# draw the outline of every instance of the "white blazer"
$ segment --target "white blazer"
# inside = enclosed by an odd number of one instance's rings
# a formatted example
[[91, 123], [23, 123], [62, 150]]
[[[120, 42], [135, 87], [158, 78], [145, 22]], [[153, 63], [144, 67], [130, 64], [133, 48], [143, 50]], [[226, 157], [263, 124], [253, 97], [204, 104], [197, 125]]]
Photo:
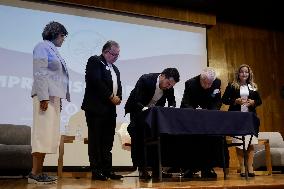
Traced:
[[54, 96], [66, 99], [70, 102], [69, 83], [69, 77], [65, 61], [63, 59], [60, 55], [57, 49], [53, 43], [47, 40], [41, 42], [36, 45], [33, 51], [33, 82], [32, 91], [31, 95], [33, 96], [37, 95], [39, 100], [40, 101], [45, 100], [49, 100], [49, 96]]

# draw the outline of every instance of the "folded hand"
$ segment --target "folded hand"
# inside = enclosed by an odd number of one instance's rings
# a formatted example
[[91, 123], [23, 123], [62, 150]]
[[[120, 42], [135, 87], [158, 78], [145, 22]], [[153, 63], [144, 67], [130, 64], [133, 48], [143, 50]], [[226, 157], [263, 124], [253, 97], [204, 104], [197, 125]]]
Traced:
[[121, 99], [117, 96], [114, 96], [111, 100], [113, 104], [118, 105], [121, 103]]

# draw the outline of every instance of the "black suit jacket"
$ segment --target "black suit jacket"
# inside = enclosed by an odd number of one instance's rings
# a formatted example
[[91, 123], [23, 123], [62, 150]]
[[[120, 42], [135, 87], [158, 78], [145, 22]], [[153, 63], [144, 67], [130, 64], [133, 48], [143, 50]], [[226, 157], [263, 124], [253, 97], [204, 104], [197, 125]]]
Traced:
[[[154, 95], [156, 87], [157, 79], [160, 74], [158, 73], [152, 73], [148, 74], [145, 74], [140, 77], [136, 84], [134, 89], [132, 90], [128, 99], [125, 106], [125, 114], [130, 113], [136, 113], [140, 112], [143, 108], [143, 107], [148, 105]], [[175, 106], [176, 104], [174, 93], [174, 88], [169, 88], [171, 89], [163, 90], [163, 95], [158, 101], [155, 106], [165, 106], [166, 100], [168, 101], [168, 106]]]
[[[231, 83], [229, 83], [225, 90], [225, 91], [222, 97], [222, 102], [227, 105], [230, 105], [228, 111], [241, 111], [241, 105], [237, 104], [235, 104], [235, 100], [238, 98], [240, 98], [240, 90], [232, 86]], [[254, 100], [255, 102], [254, 106], [250, 106], [249, 109], [250, 112], [256, 112], [256, 107], [262, 104], [262, 101], [258, 92], [258, 91], [252, 89], [252, 87], [248, 87], [249, 89], [249, 94], [248, 98]]]
[[[86, 84], [85, 93], [83, 101], [81, 108], [86, 111], [89, 111], [97, 115], [105, 116], [112, 115], [116, 116], [116, 107], [109, 98], [113, 92], [113, 83], [110, 69], [108, 67], [106, 61], [102, 55], [98, 56], [94, 56], [90, 57], [88, 61], [86, 66], [85, 77]], [[120, 73], [117, 67], [113, 63], [112, 65], [114, 70], [117, 76], [117, 83], [118, 89], [117, 94], [122, 100], [122, 88], [120, 78]]]
[[219, 110], [222, 104], [221, 99], [221, 91], [220, 93], [221, 80], [217, 78], [214, 80], [210, 88], [209, 89], [205, 89], [201, 87], [200, 80], [200, 75], [190, 79], [185, 82], [185, 88], [182, 101], [181, 104], [181, 108], [196, 108], [199, 106], [203, 109], [213, 110], [215, 109]]

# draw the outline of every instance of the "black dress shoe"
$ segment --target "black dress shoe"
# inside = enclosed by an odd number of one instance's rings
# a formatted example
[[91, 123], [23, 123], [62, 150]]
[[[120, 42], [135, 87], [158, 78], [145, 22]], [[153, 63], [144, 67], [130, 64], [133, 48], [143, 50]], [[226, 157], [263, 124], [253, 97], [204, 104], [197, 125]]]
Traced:
[[180, 173], [181, 172], [181, 168], [175, 167], [170, 167], [167, 172], [168, 173]]
[[151, 179], [151, 175], [147, 172], [149, 171], [143, 170], [145, 171], [139, 171], [139, 179], [143, 179], [147, 180]]
[[107, 176], [107, 177], [113, 180], [119, 180], [123, 178], [123, 176], [122, 175], [118, 175], [113, 172], [110, 173], [105, 175]]
[[[162, 178], [172, 178], [172, 174], [171, 173], [167, 173], [162, 171]], [[157, 172], [152, 172], [152, 178], [159, 178], [159, 173]]]
[[172, 174], [170, 173], [162, 172], [162, 178], [172, 178]]
[[217, 177], [217, 175], [213, 169], [204, 169], [206, 170], [201, 170], [201, 178], [203, 178], [216, 179]]
[[241, 178], [242, 177], [246, 177], [246, 174], [244, 173], [240, 173]]
[[108, 180], [108, 177], [102, 173], [100, 172], [95, 172], [97, 173], [92, 173], [92, 180], [99, 180], [104, 181]]
[[200, 176], [199, 175], [194, 173], [194, 172], [190, 170], [186, 170], [183, 176], [183, 178], [200, 178]]

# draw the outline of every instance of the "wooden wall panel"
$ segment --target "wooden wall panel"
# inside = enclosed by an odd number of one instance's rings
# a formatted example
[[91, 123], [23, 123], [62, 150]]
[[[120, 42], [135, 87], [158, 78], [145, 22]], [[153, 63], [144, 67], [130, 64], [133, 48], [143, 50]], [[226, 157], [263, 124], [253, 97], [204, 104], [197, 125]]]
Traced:
[[163, 18], [178, 21], [186, 22], [190, 22], [195, 24], [212, 25], [216, 25], [216, 16], [213, 14], [203, 13], [191, 10], [187, 7], [172, 7], [165, 5], [154, 3], [150, 1], [143, 2], [135, 0], [79, 0], [81, 1], [75, 0], [48, 0], [50, 1], [63, 3], [83, 6], [103, 9], [116, 11], [120, 12], [129, 13], [154, 17], [159, 18]]
[[[284, 137], [284, 129], [283, 124], [284, 118], [283, 113], [284, 99], [281, 99], [280, 94], [281, 87], [284, 85], [284, 80], [282, 75], [284, 74], [284, 57], [283, 53], [284, 47], [284, 33], [255, 28], [234, 25], [226, 23], [218, 23], [209, 29], [208, 30], [208, 53], [209, 65], [216, 69], [222, 81], [222, 92], [224, 92], [227, 83], [233, 79], [233, 74], [240, 64], [244, 63], [249, 65], [253, 68], [255, 82], [258, 84], [263, 103], [257, 110], [258, 115], [261, 121], [260, 131], [280, 131]], [[229, 107], [223, 105], [222, 109], [225, 110]]]

